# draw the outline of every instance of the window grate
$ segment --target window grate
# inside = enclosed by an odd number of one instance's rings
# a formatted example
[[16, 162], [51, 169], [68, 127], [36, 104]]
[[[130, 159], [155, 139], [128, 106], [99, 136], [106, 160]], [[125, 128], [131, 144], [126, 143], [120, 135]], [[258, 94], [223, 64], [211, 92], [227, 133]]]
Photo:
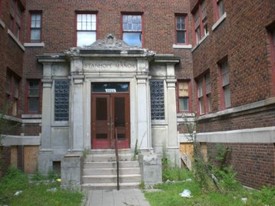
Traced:
[[55, 121], [68, 121], [69, 117], [69, 80], [55, 80], [55, 108], [54, 106], [55, 112]]
[[150, 81], [151, 95], [151, 116], [152, 120], [163, 120], [165, 119], [165, 115], [164, 98], [164, 85], [163, 80], [152, 80]]

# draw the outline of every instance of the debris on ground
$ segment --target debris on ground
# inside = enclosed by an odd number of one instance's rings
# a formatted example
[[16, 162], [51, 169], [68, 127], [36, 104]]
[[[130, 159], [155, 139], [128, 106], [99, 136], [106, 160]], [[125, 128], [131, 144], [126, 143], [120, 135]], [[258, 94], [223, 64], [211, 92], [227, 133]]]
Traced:
[[46, 192], [56, 192], [57, 190], [57, 188], [51, 188], [46, 190], [48, 191]]
[[240, 199], [242, 200], [241, 201], [245, 204], [246, 204], [248, 199], [245, 197]]
[[21, 195], [20, 194], [24, 191], [20, 190], [18, 191], [16, 191], [14, 195], [15, 196]]
[[191, 198], [192, 196], [191, 195], [191, 191], [188, 189], [184, 189], [182, 193], [180, 193], [178, 194], [182, 197]]

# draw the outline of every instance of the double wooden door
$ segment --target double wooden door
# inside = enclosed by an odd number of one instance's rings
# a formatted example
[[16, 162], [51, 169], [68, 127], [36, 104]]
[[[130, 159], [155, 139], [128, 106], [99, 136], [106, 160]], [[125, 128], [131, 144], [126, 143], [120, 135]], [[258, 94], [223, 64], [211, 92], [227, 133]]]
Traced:
[[93, 93], [92, 96], [92, 149], [103, 149], [114, 148], [115, 144], [115, 136], [117, 133], [118, 143], [118, 148], [129, 148], [130, 142], [130, 125], [129, 102], [129, 93]]

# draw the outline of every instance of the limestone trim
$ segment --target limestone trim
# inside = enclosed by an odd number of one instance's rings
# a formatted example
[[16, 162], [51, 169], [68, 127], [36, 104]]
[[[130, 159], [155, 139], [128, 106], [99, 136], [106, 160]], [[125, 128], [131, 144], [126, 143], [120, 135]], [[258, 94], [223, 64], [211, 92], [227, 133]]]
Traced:
[[45, 47], [45, 43], [44, 42], [41, 42], [37, 43], [24, 43], [24, 47]]
[[25, 51], [25, 48], [22, 44], [18, 39], [18, 37], [17, 39], [13, 33], [11, 33], [13, 32], [8, 29], [8, 33], [9, 35], [20, 48], [22, 51]]
[[246, 129], [239, 130], [223, 131], [204, 133], [198, 133], [197, 136], [197, 140], [198, 142], [217, 143], [252, 143], [250, 144], [257, 143], [264, 143], [268, 144], [275, 143], [275, 127], [266, 127], [262, 128], [258, 128]]
[[275, 105], [275, 97], [273, 97], [271, 98], [256, 102], [244, 105], [232, 108], [231, 108], [221, 111], [211, 114], [207, 114], [199, 117], [198, 120], [198, 121], [205, 120], [212, 118], [218, 118], [227, 115], [231, 115], [243, 112], [248, 112], [249, 110], [253, 110], [258, 109], [262, 107], [273, 105]]
[[212, 27], [212, 31], [213, 31], [225, 20], [227, 16], [226, 11], [217, 21]]
[[40, 136], [23, 136], [9, 135], [5, 135], [2, 141], [2, 144], [5, 146], [11, 146], [22, 145], [35, 146], [39, 146], [40, 144]]
[[0, 25], [4, 30], [5, 28], [5, 24], [0, 18]]
[[192, 49], [192, 45], [190, 44], [185, 45], [179, 44], [173, 44], [172, 48], [173, 46], [173, 49]]
[[209, 35], [209, 32], [207, 33], [206, 34], [197, 44], [191, 51], [192, 52], [193, 52], [200, 46], [202, 42], [204, 42]]

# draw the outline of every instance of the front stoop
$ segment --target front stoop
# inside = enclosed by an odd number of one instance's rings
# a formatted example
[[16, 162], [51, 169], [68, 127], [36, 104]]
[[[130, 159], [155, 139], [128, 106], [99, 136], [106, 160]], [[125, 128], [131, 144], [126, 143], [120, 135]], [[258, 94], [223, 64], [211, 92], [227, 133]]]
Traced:
[[[82, 190], [112, 190], [117, 188], [117, 172], [116, 163], [115, 150], [110, 149], [106, 150], [94, 150], [89, 153], [84, 160], [82, 175]], [[141, 172], [138, 160], [133, 160], [133, 155], [130, 149], [120, 149], [119, 152], [119, 166], [120, 168], [119, 173], [120, 175], [119, 180], [121, 189], [138, 188], [141, 182]]]

